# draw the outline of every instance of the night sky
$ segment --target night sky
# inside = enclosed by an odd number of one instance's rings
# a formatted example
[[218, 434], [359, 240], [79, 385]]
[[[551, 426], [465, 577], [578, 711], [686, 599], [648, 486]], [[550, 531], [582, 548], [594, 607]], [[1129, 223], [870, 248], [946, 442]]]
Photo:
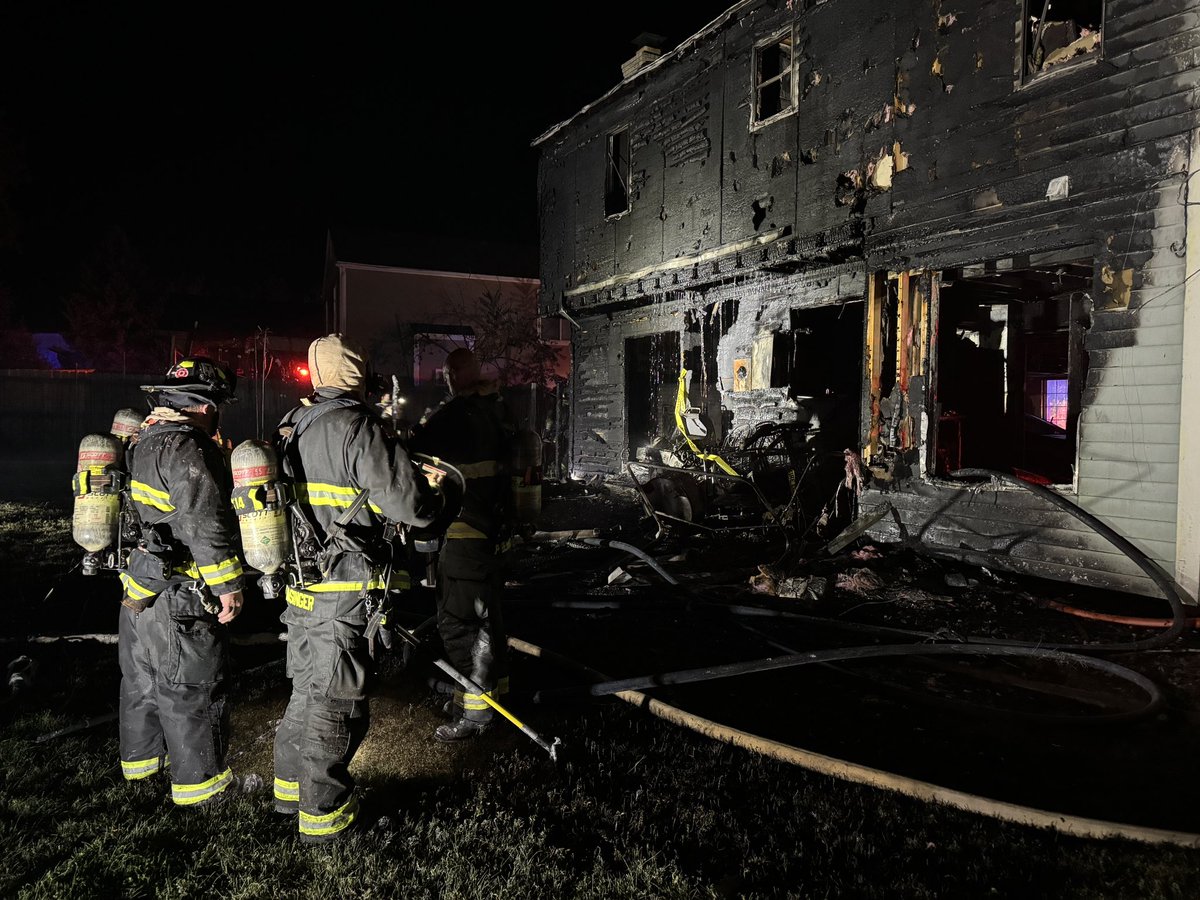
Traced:
[[85, 265], [120, 232], [161, 298], [203, 319], [251, 317], [310, 308], [318, 290], [326, 228], [333, 223], [537, 244], [536, 155], [529, 142], [617, 84], [641, 31], [664, 35], [667, 49], [713, 20], [727, 3], [608, 2], [591, 6], [546, 5], [545, 10], [504, 4], [435, 4], [415, 14], [407, 3], [355, 13], [329, 4], [310, 14], [202, 7], [27, 2], [5, 3], [0, 19], [5, 48], [0, 64], [0, 287], [7, 293], [11, 319], [35, 331], [62, 328], [63, 299], [75, 289]]

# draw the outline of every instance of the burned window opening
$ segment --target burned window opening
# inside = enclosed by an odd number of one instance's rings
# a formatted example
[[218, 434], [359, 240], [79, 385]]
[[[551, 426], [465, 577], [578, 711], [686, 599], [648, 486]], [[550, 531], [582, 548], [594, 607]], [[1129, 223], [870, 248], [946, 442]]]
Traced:
[[671, 442], [676, 431], [674, 412], [681, 358], [679, 332], [669, 331], [625, 340], [625, 401], [628, 459], [635, 461], [645, 457], [647, 448], [664, 445]]
[[755, 48], [753, 69], [754, 85], [752, 125], [760, 125], [792, 112], [796, 104], [795, 90], [796, 82], [795, 74], [796, 60], [793, 50], [794, 42], [791, 28]]
[[607, 161], [605, 183], [605, 217], [617, 216], [628, 211], [630, 207], [630, 144], [629, 131], [627, 127], [608, 134], [606, 144]]
[[1098, 56], [1102, 48], [1102, 33], [1105, 14], [1105, 0], [1025, 0], [1024, 33], [1024, 76], [1028, 79]]
[[1088, 260], [1044, 270], [1014, 270], [975, 277], [953, 277], [941, 283], [937, 348], [935, 471], [942, 476], [964, 466], [1004, 470], [1041, 484], [1072, 485], [1077, 451], [1077, 428], [1087, 367], [1084, 336], [1088, 319], [1086, 291], [1091, 289], [1092, 265]]

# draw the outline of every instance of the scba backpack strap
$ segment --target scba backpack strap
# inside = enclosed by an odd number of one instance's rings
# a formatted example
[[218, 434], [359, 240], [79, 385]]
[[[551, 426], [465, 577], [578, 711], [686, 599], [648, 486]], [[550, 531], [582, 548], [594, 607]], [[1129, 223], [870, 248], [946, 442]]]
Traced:
[[[326, 576], [329, 552], [335, 543], [331, 540], [335, 527], [344, 527], [357, 513], [367, 501], [366, 491], [362, 491], [352, 506], [335, 522], [326, 541], [321, 542], [312, 524], [293, 501], [288, 506], [289, 523], [292, 531], [293, 562], [302, 583], [319, 581]], [[331, 398], [307, 407], [289, 424], [287, 420], [282, 424], [275, 442], [281, 468], [281, 475], [286, 478], [292, 498], [296, 495], [295, 484], [307, 482], [303, 462], [298, 451], [298, 440], [317, 420], [336, 409], [347, 409], [362, 406], [361, 402], [353, 398]]]

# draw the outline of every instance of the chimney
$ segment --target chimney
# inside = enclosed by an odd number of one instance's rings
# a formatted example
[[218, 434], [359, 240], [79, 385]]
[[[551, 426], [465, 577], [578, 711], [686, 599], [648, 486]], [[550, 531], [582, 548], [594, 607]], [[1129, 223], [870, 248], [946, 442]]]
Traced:
[[627, 79], [647, 64], [658, 58], [662, 53], [661, 45], [665, 42], [665, 38], [660, 35], [644, 32], [636, 37], [632, 42], [638, 48], [634, 55], [621, 66], [623, 78]]

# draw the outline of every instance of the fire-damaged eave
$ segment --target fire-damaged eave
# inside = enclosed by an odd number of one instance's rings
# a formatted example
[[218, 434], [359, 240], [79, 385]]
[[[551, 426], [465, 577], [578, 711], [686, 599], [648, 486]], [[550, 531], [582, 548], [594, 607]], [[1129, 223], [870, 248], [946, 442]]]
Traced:
[[733, 5], [719, 16], [671, 50], [663, 54], [656, 59], [643, 65], [635, 72], [620, 82], [594, 102], [588, 104], [572, 116], [553, 126], [532, 141], [531, 146], [536, 147], [546, 142], [592, 112], [629, 86], [683, 55], [709, 34], [717, 30], [726, 22], [731, 20], [744, 8], [754, 4], [757, 0], [743, 0]]
[[561, 300], [563, 310], [572, 315], [584, 315], [634, 307], [651, 302], [663, 293], [683, 290], [700, 291], [715, 285], [764, 273], [799, 273], [832, 266], [863, 257], [864, 222], [857, 218], [834, 230], [800, 237], [792, 236], [790, 225], [736, 243], [716, 248], [701, 254], [652, 265], [638, 271], [616, 275], [601, 281], [585, 283], [564, 291]]

